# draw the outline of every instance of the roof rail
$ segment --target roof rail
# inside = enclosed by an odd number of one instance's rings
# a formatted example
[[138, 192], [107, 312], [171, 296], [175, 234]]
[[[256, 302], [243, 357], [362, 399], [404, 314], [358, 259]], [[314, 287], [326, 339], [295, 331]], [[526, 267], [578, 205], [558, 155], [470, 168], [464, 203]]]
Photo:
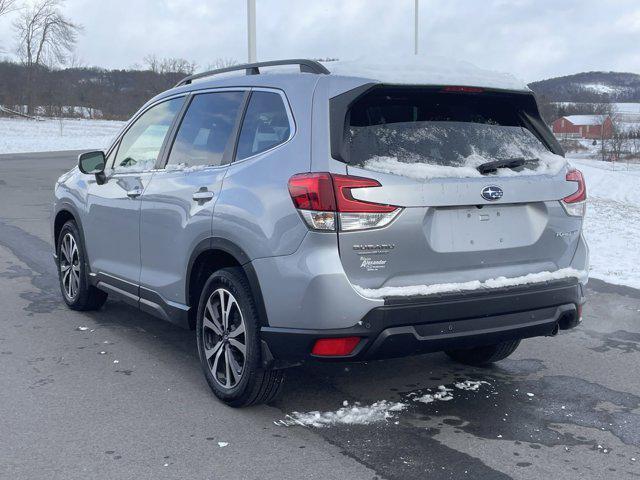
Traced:
[[305, 59], [290, 59], [286, 60], [281, 60], [242, 64], [195, 74], [187, 77], [180, 81], [174, 88], [190, 84], [195, 80], [223, 73], [235, 71], [245, 70], [247, 75], [255, 75], [260, 74], [259, 68], [264, 67], [288, 65], [299, 65], [300, 71], [305, 73], [326, 74], [330, 74], [329, 70], [317, 61]]

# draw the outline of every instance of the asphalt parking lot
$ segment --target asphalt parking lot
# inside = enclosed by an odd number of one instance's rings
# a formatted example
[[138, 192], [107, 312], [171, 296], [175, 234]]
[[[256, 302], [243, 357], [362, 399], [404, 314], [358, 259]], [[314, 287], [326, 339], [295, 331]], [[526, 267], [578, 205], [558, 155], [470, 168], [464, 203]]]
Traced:
[[[487, 370], [456, 365], [441, 354], [363, 364], [312, 365], [291, 370], [282, 396], [272, 405], [236, 411], [221, 404], [211, 395], [196, 358], [195, 335], [111, 300], [101, 312], [86, 314], [69, 311], [61, 301], [51, 250], [49, 215], [54, 180], [76, 163], [73, 153], [0, 155], [0, 479], [148, 478], [237, 479], [304, 479], [577, 478], [640, 478], [640, 291], [592, 281], [581, 327], [554, 337], [526, 340], [512, 357]], [[321, 428], [282, 425], [293, 411], [336, 411], [346, 402], [368, 405], [381, 400], [405, 403], [409, 406], [385, 421], [368, 425], [337, 424]], [[453, 399], [424, 404], [413, 399], [442, 385], [453, 390]], [[476, 390], [457, 390], [452, 385], [463, 380], [486, 381]]]

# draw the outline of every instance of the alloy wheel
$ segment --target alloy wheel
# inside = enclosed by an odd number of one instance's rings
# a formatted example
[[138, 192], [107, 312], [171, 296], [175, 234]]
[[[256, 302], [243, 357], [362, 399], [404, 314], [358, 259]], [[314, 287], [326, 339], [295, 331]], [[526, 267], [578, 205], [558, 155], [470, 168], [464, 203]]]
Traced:
[[80, 286], [80, 263], [78, 247], [75, 239], [71, 233], [66, 233], [63, 238], [60, 247], [60, 259], [59, 263], [63, 288], [65, 294], [69, 300], [74, 300], [78, 294]]
[[212, 293], [207, 301], [202, 324], [202, 334], [205, 358], [215, 381], [222, 387], [229, 389], [234, 387], [241, 381], [246, 361], [246, 336], [244, 319], [239, 305], [234, 296], [227, 289], [219, 288]]

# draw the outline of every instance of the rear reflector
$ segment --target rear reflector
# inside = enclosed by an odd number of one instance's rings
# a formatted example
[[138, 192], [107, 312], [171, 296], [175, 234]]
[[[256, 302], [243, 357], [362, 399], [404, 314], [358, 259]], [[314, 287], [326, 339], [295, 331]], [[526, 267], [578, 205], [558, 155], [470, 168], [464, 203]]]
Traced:
[[339, 338], [326, 338], [317, 340], [314, 345], [312, 350], [312, 354], [318, 356], [345, 356], [351, 354], [359, 343], [360, 341], [360, 337], [343, 337]]
[[567, 172], [566, 177], [566, 181], [577, 183], [577, 190], [572, 194], [566, 197], [561, 201], [567, 213], [572, 216], [584, 216], [586, 208], [586, 197], [587, 199], [586, 184], [583, 175], [578, 169], [573, 169]]
[[361, 188], [373, 188], [382, 186], [377, 180], [354, 176], [334, 174], [323, 172], [298, 174], [290, 178], [288, 185], [289, 191], [294, 205], [309, 228], [316, 230], [335, 231], [339, 229], [345, 231], [363, 230], [383, 227], [390, 223], [400, 212], [400, 208], [390, 205], [365, 201], [354, 198], [351, 190]]

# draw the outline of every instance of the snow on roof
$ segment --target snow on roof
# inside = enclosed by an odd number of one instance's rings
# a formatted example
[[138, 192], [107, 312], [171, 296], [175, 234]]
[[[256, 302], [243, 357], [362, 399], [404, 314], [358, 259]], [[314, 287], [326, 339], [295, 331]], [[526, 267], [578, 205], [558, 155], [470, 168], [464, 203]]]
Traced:
[[399, 84], [428, 85], [444, 85], [467, 86], [524, 91], [530, 91], [525, 82], [509, 74], [482, 69], [470, 63], [439, 56], [414, 56], [402, 56], [366, 58], [328, 62], [324, 63], [332, 74], [362, 77], [386, 83]]
[[572, 115], [563, 117], [574, 125], [578, 126], [595, 125], [602, 125], [605, 116], [601, 115]]

